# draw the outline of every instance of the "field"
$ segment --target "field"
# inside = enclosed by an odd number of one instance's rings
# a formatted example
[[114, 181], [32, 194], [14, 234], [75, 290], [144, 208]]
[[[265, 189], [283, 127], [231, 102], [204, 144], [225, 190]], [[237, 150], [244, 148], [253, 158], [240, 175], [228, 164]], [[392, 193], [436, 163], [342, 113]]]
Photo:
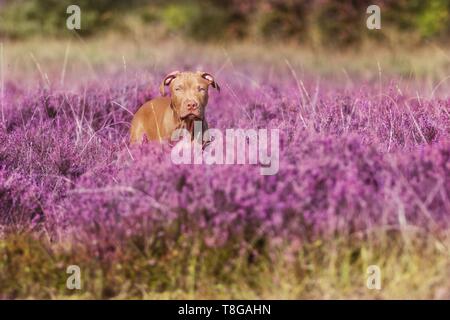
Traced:
[[[172, 40], [154, 45], [129, 39], [105, 38], [57, 40], [34, 39], [22, 42], [5, 42], [1, 44], [0, 209], [0, 298], [113, 298], [166, 299], [170, 298], [317, 299], [450, 298], [450, 59], [445, 48], [433, 45], [412, 51], [370, 47], [336, 52], [298, 47], [242, 43], [225, 47]], [[144, 102], [158, 95], [158, 87], [165, 74], [176, 69], [209, 71], [223, 88], [220, 94], [211, 90], [207, 113], [210, 127], [224, 130], [228, 128], [267, 128], [280, 130], [280, 171], [274, 176], [261, 176], [257, 165], [173, 165], [168, 147], [152, 143], [135, 146], [128, 145], [128, 132], [132, 114]], [[68, 265], [79, 265], [83, 288], [70, 291], [66, 286]], [[381, 272], [381, 290], [367, 288], [368, 266], [377, 265]]]

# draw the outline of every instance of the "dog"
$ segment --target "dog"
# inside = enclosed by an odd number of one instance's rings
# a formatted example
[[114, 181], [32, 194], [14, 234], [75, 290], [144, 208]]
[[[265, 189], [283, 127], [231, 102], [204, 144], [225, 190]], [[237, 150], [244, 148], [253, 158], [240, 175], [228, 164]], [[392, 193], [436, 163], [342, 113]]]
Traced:
[[[202, 121], [202, 131], [205, 132], [208, 128], [205, 116], [205, 111], [208, 100], [208, 90], [210, 85], [220, 93], [220, 88], [212, 75], [205, 72], [185, 72], [175, 71], [170, 73], [165, 77], [160, 86], [161, 97], [158, 97], [147, 102], [140, 107], [134, 115], [131, 123], [130, 134], [130, 144], [141, 143], [145, 137], [150, 141], [157, 141], [162, 142], [169, 139], [175, 130], [183, 128], [188, 130], [191, 134], [192, 141], [194, 138], [194, 121]], [[170, 97], [166, 97], [165, 89], [168, 85], [170, 92]]]

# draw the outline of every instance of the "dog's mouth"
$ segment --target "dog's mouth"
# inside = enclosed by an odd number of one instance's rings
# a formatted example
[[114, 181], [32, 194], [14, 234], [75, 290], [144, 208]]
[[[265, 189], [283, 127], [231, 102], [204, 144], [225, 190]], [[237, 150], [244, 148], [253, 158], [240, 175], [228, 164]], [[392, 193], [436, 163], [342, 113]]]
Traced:
[[191, 137], [193, 140], [196, 133], [194, 132], [195, 126], [195, 122], [198, 121], [203, 121], [202, 117], [199, 116], [194, 114], [189, 114], [180, 118], [182, 122], [181, 125], [181, 127], [186, 129], [191, 135]]
[[203, 119], [199, 115], [191, 113], [188, 114], [184, 116], [180, 117], [180, 120], [185, 121], [190, 121], [188, 122], [195, 121], [202, 121]]

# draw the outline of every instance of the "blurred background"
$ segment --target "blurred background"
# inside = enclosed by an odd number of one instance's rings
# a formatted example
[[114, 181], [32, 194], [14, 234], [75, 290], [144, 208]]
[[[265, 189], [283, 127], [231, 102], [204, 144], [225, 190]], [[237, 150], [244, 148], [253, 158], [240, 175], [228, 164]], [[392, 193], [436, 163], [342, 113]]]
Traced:
[[[319, 46], [357, 46], [367, 41], [381, 42], [385, 45], [422, 45], [430, 41], [448, 42], [450, 35], [450, 0], [354, 0], [350, 1], [340, 0], [231, 0], [227, 1], [215, 0], [193, 0], [189, 1], [169, 0], [99, 0], [95, 1], [83, 0], [1, 0], [0, 5], [0, 38], [21, 39], [32, 37], [36, 35], [58, 37], [64, 37], [72, 32], [65, 28], [65, 22], [68, 16], [66, 10], [69, 5], [76, 4], [80, 6], [82, 13], [80, 36], [89, 37], [113, 31], [138, 37], [145, 35], [154, 38], [165, 38], [173, 36], [179, 36], [196, 41], [251, 41], [290, 42], [302, 45]], [[372, 4], [377, 4], [381, 7], [382, 27], [380, 31], [374, 32], [367, 29], [364, 24], [368, 16], [365, 9]]]
[[[142, 71], [161, 77], [173, 69], [207, 69], [218, 75], [229, 67], [255, 80], [295, 72], [301, 77], [331, 78], [336, 84], [351, 85], [355, 80], [380, 81], [382, 76], [412, 80], [421, 79], [431, 93], [437, 84], [448, 76], [450, 69], [448, 46], [450, 38], [450, 0], [352, 0], [252, 0], [246, 1], [192, 0], [188, 1], [172, 0], [76, 0], [0, 0], [0, 41], [3, 45], [4, 77], [24, 81], [69, 85], [71, 76], [76, 84], [82, 80], [101, 79], [103, 74]], [[66, 9], [75, 3], [81, 9], [81, 30], [69, 30], [65, 24], [70, 15]], [[369, 30], [366, 24], [369, 14], [366, 9], [373, 4], [379, 5], [381, 12], [381, 29]]]

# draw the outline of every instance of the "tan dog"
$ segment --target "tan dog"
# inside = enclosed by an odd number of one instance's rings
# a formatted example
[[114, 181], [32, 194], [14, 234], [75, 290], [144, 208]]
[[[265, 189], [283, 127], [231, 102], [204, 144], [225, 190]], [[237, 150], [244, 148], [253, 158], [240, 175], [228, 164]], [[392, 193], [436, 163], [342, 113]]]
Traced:
[[[185, 128], [190, 132], [193, 138], [194, 121], [202, 121], [203, 132], [208, 129], [205, 117], [205, 110], [208, 100], [208, 89], [209, 85], [220, 91], [219, 85], [215, 81], [211, 74], [203, 72], [182, 72], [176, 71], [167, 75], [160, 86], [160, 92], [163, 97], [158, 97], [147, 102], [139, 108], [132, 119], [130, 133], [130, 143], [140, 143], [144, 136], [149, 140], [157, 140], [161, 141], [169, 139], [174, 130], [180, 128]], [[171, 97], [165, 97], [165, 86], [169, 86]]]

